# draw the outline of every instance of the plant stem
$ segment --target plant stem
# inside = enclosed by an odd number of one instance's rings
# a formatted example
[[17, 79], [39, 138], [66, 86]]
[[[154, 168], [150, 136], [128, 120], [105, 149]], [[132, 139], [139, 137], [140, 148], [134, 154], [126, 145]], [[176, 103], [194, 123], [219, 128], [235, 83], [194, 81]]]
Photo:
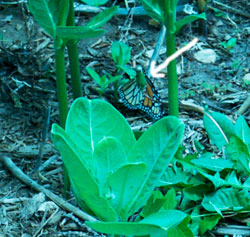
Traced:
[[[168, 82], [169, 108], [169, 114], [177, 117], [179, 116], [178, 99], [178, 82], [176, 68], [176, 59], [172, 61], [171, 61], [167, 68], [168, 74]], [[173, 34], [167, 34], [167, 55], [169, 56], [176, 52], [176, 46], [175, 35]]]
[[[82, 90], [80, 76], [80, 72], [79, 55], [77, 45], [77, 41], [75, 40], [69, 40], [67, 43], [67, 47], [68, 51], [70, 68], [71, 76], [72, 89], [73, 93], [73, 98], [75, 99], [82, 96]], [[69, 5], [69, 12], [67, 20], [67, 25], [70, 26], [75, 26], [75, 18], [73, 2], [75, 1], [71, 0], [70, 0]]]
[[[59, 104], [59, 116], [60, 126], [65, 129], [65, 125], [68, 111], [68, 107], [67, 92], [66, 85], [65, 64], [65, 46], [60, 46], [62, 47], [57, 48], [57, 43], [60, 39], [55, 39], [55, 43], [56, 67], [56, 77], [57, 93], [57, 97]], [[70, 182], [69, 178], [68, 173], [65, 166], [63, 165], [64, 186], [64, 195], [66, 199], [68, 196], [68, 192], [70, 189]]]
[[[174, 0], [165, 0], [165, 8], [166, 6], [165, 13], [165, 20], [167, 28], [166, 41], [167, 51], [167, 55], [168, 57], [174, 53], [176, 52], [176, 38], [175, 34], [176, 12], [176, 1]], [[178, 83], [176, 65], [176, 60], [172, 60], [169, 64], [167, 68], [168, 76], [168, 88], [169, 110], [169, 115], [175, 116], [177, 117], [179, 116], [178, 99]]]
[[59, 47], [61, 48], [56, 48], [55, 52], [56, 58], [56, 78], [57, 92], [57, 96], [59, 104], [59, 116], [60, 126], [63, 128], [65, 128], [66, 118], [67, 118], [68, 106], [67, 94], [66, 85], [65, 66], [65, 62], [64, 47]]

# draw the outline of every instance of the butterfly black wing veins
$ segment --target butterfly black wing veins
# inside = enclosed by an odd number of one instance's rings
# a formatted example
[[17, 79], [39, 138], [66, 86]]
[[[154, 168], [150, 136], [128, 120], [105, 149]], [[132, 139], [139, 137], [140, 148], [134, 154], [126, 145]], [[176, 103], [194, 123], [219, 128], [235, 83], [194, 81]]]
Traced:
[[138, 109], [143, 111], [149, 115], [149, 116], [155, 120], [157, 120], [164, 116], [165, 112], [165, 108], [163, 106], [161, 102], [162, 101], [160, 96], [150, 79], [146, 76], [146, 84], [144, 88], [139, 87], [135, 80], [131, 80], [127, 83], [120, 87], [118, 90], [119, 95], [124, 105], [128, 108], [132, 110], [134, 110]]

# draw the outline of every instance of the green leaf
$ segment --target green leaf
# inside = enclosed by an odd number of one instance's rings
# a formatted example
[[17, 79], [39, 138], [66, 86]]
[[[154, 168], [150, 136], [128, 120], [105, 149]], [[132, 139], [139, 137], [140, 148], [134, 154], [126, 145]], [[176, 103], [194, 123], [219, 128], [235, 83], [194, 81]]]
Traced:
[[82, 157], [93, 155], [95, 148], [99, 141], [106, 137], [113, 137], [119, 140], [123, 147], [126, 155], [127, 155], [136, 142], [135, 138], [131, 129], [127, 121], [113, 106], [106, 102], [100, 99], [90, 100], [86, 98], [77, 98], [73, 103], [69, 111], [66, 123], [66, 132], [70, 138], [74, 141], [81, 151]]
[[235, 164], [237, 170], [245, 175], [249, 176], [250, 172], [249, 161], [250, 163], [250, 154], [249, 154], [247, 145], [239, 138], [236, 136], [232, 136], [226, 148], [227, 155]]
[[[100, 191], [98, 185], [95, 180], [89, 169], [83, 161], [83, 158], [87, 158], [81, 156], [82, 154], [77, 146], [65, 132], [63, 129], [56, 124], [52, 124], [52, 139], [54, 144], [59, 151], [62, 156], [63, 161], [67, 169], [72, 187], [80, 206], [83, 201], [88, 207], [96, 216], [102, 220], [107, 221], [115, 221], [117, 218], [116, 213], [106, 200], [100, 195]], [[83, 209], [86, 206], [82, 206]]]
[[113, 137], [104, 137], [96, 146], [94, 150], [93, 161], [94, 164], [92, 169], [91, 170], [96, 173], [95, 174], [99, 187], [101, 190], [102, 195], [105, 195], [108, 176], [115, 172], [120, 167], [127, 162], [127, 157], [126, 155], [123, 147], [119, 140]]
[[153, 192], [151, 196], [148, 200], [146, 204], [143, 208], [143, 210], [141, 214], [142, 217], [146, 217], [161, 210], [170, 210], [175, 209], [176, 205], [177, 205], [176, 200], [176, 196], [175, 191], [173, 188], [169, 190], [165, 196], [159, 191], [157, 190]]
[[153, 192], [151, 196], [147, 201], [146, 205], [144, 206], [142, 211], [141, 216], [145, 218], [146, 217], [150, 215], [159, 211], [163, 206], [163, 205], [166, 201], [166, 199], [164, 195], [158, 190], [157, 190]]
[[128, 216], [127, 212], [126, 207], [131, 201], [138, 191], [145, 177], [146, 170], [146, 166], [145, 163], [135, 163], [131, 164], [126, 164], [122, 166], [112, 174], [113, 173], [110, 174], [108, 178], [108, 182], [107, 182], [110, 189], [110, 201], [112, 205], [119, 215], [120, 219], [124, 221], [126, 221], [129, 216]]
[[164, 5], [164, 0], [142, 0], [142, 5], [149, 16], [154, 19], [162, 23], [164, 23], [164, 9], [165, 3]]
[[128, 75], [130, 79], [132, 79], [136, 77], [136, 70], [135, 70], [129, 66], [125, 65], [117, 65], [117, 68], [122, 70], [123, 71]]
[[165, 196], [166, 201], [163, 207], [165, 209], [163, 210], [168, 210], [175, 209], [177, 205], [176, 199], [176, 195], [175, 190], [174, 188], [171, 188], [167, 193]]
[[98, 6], [106, 4], [108, 1], [109, 0], [80, 0], [83, 2], [88, 5], [93, 6]]
[[200, 172], [200, 174], [201, 174], [212, 182], [215, 187], [215, 189], [216, 189], [223, 186], [227, 184], [225, 180], [221, 178], [220, 177], [220, 173], [218, 172], [215, 173], [215, 175], [211, 175], [206, 173]]
[[190, 174], [184, 171], [180, 168], [176, 168], [175, 171], [172, 167], [168, 167], [162, 176], [159, 182], [158, 186], [165, 186], [163, 187], [171, 186], [178, 186], [182, 187], [187, 185], [189, 184]]
[[119, 7], [118, 6], [114, 6], [109, 8], [101, 12], [97, 15], [92, 18], [91, 19], [86, 26], [87, 27], [92, 29], [96, 29], [101, 27], [102, 26], [113, 17], [116, 13]]
[[236, 44], [237, 40], [236, 38], [232, 38], [228, 40], [227, 44], [227, 48], [229, 49], [233, 48]]
[[221, 216], [219, 215], [211, 215], [213, 216], [208, 216], [203, 218], [200, 223], [200, 234], [203, 235], [206, 231], [211, 230], [215, 227], [221, 218]]
[[56, 34], [61, 38], [65, 40], [78, 40], [88, 38], [93, 38], [98, 37], [104, 33], [105, 33], [105, 30], [101, 29], [91, 29], [87, 27], [79, 26], [60, 26], [56, 27]]
[[202, 202], [202, 205], [207, 211], [212, 212], [217, 212], [221, 216], [221, 212], [228, 211], [233, 211], [235, 212], [245, 210], [250, 210], [250, 198], [249, 194], [248, 189], [244, 189], [240, 191], [236, 189], [230, 188], [223, 188], [210, 194], [206, 194]]
[[248, 125], [243, 116], [239, 116], [239, 117], [236, 122], [234, 126], [234, 130], [236, 135], [246, 144], [248, 148], [248, 152], [250, 153], [250, 129]]
[[29, 0], [28, 7], [31, 12], [39, 24], [50, 36], [55, 37], [56, 25], [55, 20], [54, 22], [53, 16], [49, 8], [48, 4], [48, 0]]
[[206, 14], [204, 13], [202, 13], [198, 15], [190, 15], [183, 18], [177, 21], [176, 20], [175, 27], [176, 25], [176, 30], [175, 34], [178, 34], [182, 27], [186, 25], [187, 24], [192, 23], [194, 21], [201, 19], [206, 20]]
[[[183, 229], [182, 222], [188, 229], [187, 224], [190, 219], [186, 214], [180, 211], [174, 210], [167, 210], [159, 212], [147, 217], [139, 222], [107, 222], [86, 222], [85, 221], [86, 225], [99, 232], [110, 234], [122, 235], [143, 236], [161, 237], [164, 236], [173, 237], [176, 235], [168, 234], [168, 231], [175, 229], [180, 229], [180, 231]], [[193, 235], [187, 235], [191, 237]]]
[[124, 65], [129, 62], [131, 54], [131, 47], [130, 47], [126, 44], [122, 42], [116, 41], [112, 43], [111, 50], [112, 57], [116, 65]]
[[86, 69], [89, 74], [95, 81], [99, 86], [102, 86], [102, 82], [100, 77], [98, 73], [92, 68], [88, 67], [86, 67]]
[[229, 138], [233, 135], [234, 127], [231, 121], [224, 115], [220, 113], [216, 112], [210, 113], [206, 112], [203, 117], [203, 120], [204, 126], [212, 143], [216, 145], [221, 151], [223, 149], [221, 148], [227, 144], [228, 144]]
[[225, 169], [232, 169], [234, 165], [234, 164], [232, 161], [221, 158], [219, 158], [211, 157], [214, 155], [210, 153], [204, 153], [197, 159], [192, 160], [191, 162], [197, 166], [201, 168], [204, 168], [208, 170], [217, 171], [219, 172]]
[[128, 208], [128, 212], [132, 213], [137, 210], [144, 205], [146, 201], [151, 195], [153, 191], [167, 167], [177, 150], [181, 141], [184, 130], [184, 124], [179, 121], [176, 117], [169, 116], [161, 119], [151, 126], [139, 139], [136, 144], [131, 150], [128, 159], [131, 162], [142, 162], [146, 163], [147, 167], [147, 174], [142, 185], [140, 190], [131, 202], [131, 204]]
[[194, 201], [198, 201], [203, 199], [204, 194], [210, 192], [211, 190], [211, 185], [206, 184], [204, 183], [205, 184], [194, 185], [190, 186], [183, 189], [184, 196], [188, 199]]

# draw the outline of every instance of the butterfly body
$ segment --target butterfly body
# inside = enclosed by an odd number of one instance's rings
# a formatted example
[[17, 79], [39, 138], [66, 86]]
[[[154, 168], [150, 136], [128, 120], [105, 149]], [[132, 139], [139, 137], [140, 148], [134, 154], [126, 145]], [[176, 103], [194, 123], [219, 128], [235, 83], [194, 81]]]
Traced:
[[141, 72], [138, 72], [136, 78], [132, 80], [120, 87], [118, 91], [121, 99], [125, 106], [129, 108], [130, 109], [134, 110], [138, 109], [143, 111], [146, 113], [155, 120], [157, 120], [164, 116], [165, 112], [165, 110], [162, 105], [160, 96], [154, 86], [150, 79], [143, 74], [143, 77]]

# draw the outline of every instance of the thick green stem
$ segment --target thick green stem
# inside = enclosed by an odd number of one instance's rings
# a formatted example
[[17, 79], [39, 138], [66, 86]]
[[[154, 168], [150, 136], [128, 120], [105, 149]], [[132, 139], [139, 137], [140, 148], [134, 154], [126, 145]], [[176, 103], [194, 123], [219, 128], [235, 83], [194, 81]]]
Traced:
[[[77, 41], [75, 40], [69, 40], [67, 44], [68, 53], [69, 57], [70, 68], [72, 84], [73, 98], [75, 99], [82, 96], [82, 92], [80, 76], [80, 70], [79, 55], [77, 45]], [[69, 4], [69, 12], [67, 20], [67, 25], [70, 26], [75, 26], [75, 18], [73, 2], [75, 1], [71, 0], [70, 0]]]
[[[176, 38], [175, 34], [176, 28], [175, 29], [176, 17], [176, 7], [177, 5], [176, 0], [165, 0], [165, 21], [167, 28], [166, 41], [167, 51], [167, 55], [168, 57], [174, 53], [176, 52]], [[176, 66], [176, 60], [174, 60], [169, 63], [167, 70], [168, 72], [168, 88], [169, 110], [169, 115], [175, 116], [177, 117], [179, 116], [178, 99], [178, 82]]]
[[[179, 116], [178, 99], [178, 81], [176, 67], [176, 60], [173, 60], [168, 66], [167, 70], [168, 74], [168, 90], [169, 110], [169, 114], [177, 117]], [[168, 57], [174, 53], [176, 52], [176, 44], [175, 35], [173, 34], [167, 34], [167, 53]]]
[[[59, 104], [59, 114], [60, 126], [65, 129], [65, 125], [68, 111], [68, 107], [67, 92], [66, 85], [65, 64], [65, 48], [66, 47], [62, 46], [59, 48], [57, 48], [57, 40], [55, 40], [56, 48], [56, 53], [55, 51], [56, 59], [56, 76], [57, 92], [57, 96]], [[70, 189], [70, 182], [69, 178], [68, 173], [65, 166], [63, 166], [64, 180], [64, 195], [66, 199], [68, 196], [68, 192]]]
[[56, 57], [56, 78], [57, 92], [57, 96], [59, 104], [59, 116], [60, 126], [63, 128], [65, 128], [65, 124], [67, 116], [68, 108], [67, 92], [66, 87], [65, 65], [64, 51], [64, 47], [59, 47], [61, 48], [57, 48], [55, 53]]

